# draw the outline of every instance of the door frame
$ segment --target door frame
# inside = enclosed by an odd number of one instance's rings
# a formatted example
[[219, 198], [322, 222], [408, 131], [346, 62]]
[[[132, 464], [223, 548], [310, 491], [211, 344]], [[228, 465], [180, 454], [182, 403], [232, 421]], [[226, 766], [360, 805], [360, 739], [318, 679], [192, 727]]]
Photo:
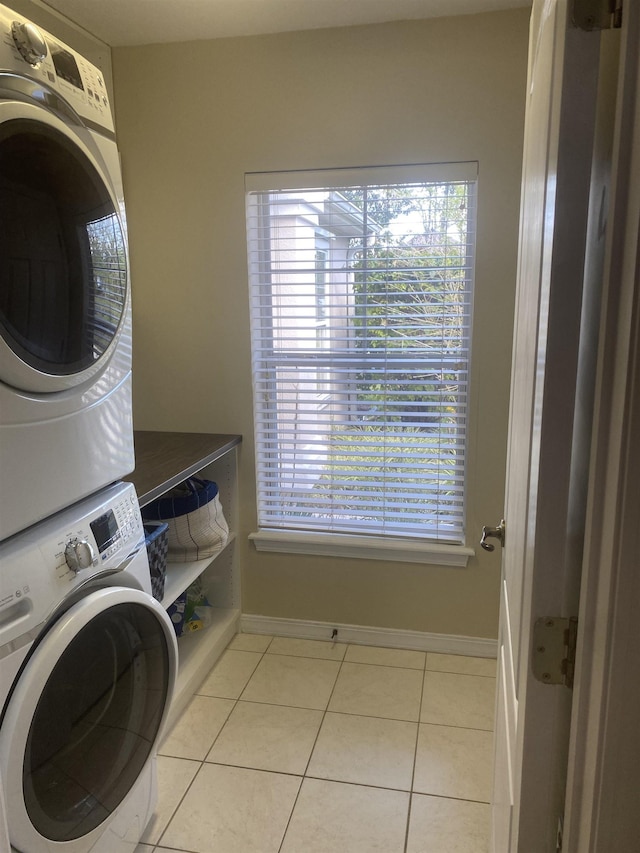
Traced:
[[636, 850], [640, 829], [637, 801], [640, 752], [640, 683], [637, 678], [638, 644], [637, 618], [640, 605], [640, 578], [637, 565], [640, 551], [640, 284], [640, 181], [631, 177], [640, 175], [640, 10], [636, 3], [628, 2], [624, 5], [621, 58], [615, 125], [614, 160], [597, 384], [578, 636], [578, 648], [571, 731], [563, 851], [586, 853], [608, 850], [624, 853]]

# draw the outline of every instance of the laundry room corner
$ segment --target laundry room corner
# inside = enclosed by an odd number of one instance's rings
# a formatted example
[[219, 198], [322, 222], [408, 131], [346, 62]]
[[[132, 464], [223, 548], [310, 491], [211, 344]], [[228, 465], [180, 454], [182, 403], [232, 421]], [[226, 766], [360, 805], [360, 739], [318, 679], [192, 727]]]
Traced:
[[[374, 625], [382, 628], [496, 639], [500, 562], [476, 545], [485, 518], [500, 514], [503, 497], [523, 122], [528, 17], [525, 9], [506, 12], [359, 27], [117, 47], [113, 51], [114, 84], [131, 234], [135, 341], [134, 417], [140, 429], [237, 432], [243, 435], [239, 474], [241, 500], [238, 545], [243, 575], [244, 614], [310, 622]], [[467, 568], [452, 569], [433, 560], [418, 564], [303, 553], [258, 552], [249, 538], [258, 525], [247, 248], [246, 175], [409, 163], [479, 161], [477, 265], [469, 412], [467, 543], [475, 552]], [[465, 62], [449, 62], [450, 44], [456, 44]]]

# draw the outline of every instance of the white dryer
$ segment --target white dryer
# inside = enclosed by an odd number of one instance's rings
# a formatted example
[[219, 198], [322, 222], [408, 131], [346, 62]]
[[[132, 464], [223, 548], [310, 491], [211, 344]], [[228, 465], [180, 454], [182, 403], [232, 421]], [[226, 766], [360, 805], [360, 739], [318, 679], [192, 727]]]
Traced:
[[72, 49], [0, 4], [0, 541], [132, 472], [134, 460], [131, 400], [131, 310], [121, 174], [110, 105], [102, 73]]
[[177, 646], [173, 627], [164, 609], [152, 596], [140, 510], [133, 485], [119, 483], [0, 544], [0, 790], [3, 789], [11, 848], [22, 853], [133, 853], [156, 803], [156, 748], [172, 697], [177, 665]]

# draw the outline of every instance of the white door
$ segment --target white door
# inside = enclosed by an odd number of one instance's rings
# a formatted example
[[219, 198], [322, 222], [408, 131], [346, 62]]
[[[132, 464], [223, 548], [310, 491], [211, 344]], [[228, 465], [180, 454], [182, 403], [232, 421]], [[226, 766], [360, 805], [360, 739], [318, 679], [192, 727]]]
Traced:
[[502, 572], [493, 821], [493, 850], [497, 853], [545, 853], [556, 850], [558, 819], [563, 814], [572, 695], [566, 685], [549, 685], [535, 679], [531, 669], [532, 629], [540, 617], [577, 617], [585, 517], [585, 483], [589, 460], [590, 416], [588, 402], [593, 396], [593, 363], [597, 345], [597, 324], [590, 315], [599, 303], [599, 277], [591, 272], [593, 248], [587, 240], [598, 84], [600, 33], [579, 31], [568, 23], [567, 0], [534, 0], [530, 35], [519, 254], [505, 507], [506, 532], [502, 558]]

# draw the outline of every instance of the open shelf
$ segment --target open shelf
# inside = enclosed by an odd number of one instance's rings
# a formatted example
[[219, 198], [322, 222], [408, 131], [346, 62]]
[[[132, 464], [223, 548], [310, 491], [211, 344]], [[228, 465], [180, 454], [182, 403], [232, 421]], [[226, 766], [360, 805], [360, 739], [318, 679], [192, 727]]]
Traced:
[[207, 570], [223, 551], [230, 546], [235, 539], [235, 534], [230, 534], [228, 542], [213, 555], [203, 560], [187, 562], [176, 562], [168, 561], [167, 566], [162, 606], [168, 608], [185, 589]]
[[238, 629], [240, 617], [240, 582], [237, 564], [235, 542], [238, 519], [237, 500], [237, 468], [236, 449], [242, 440], [240, 435], [228, 435], [134, 431], [136, 469], [127, 479], [135, 484], [140, 504], [144, 506], [189, 477], [197, 474], [218, 483], [220, 498], [230, 529], [230, 536], [225, 546], [208, 559], [190, 562], [168, 562], [162, 605], [166, 608], [200, 576], [203, 580], [203, 587], [211, 605], [211, 622], [206, 627], [178, 639], [179, 659], [176, 686], [165, 732], [169, 730]]
[[212, 608], [212, 622], [202, 630], [187, 634], [178, 639], [179, 663], [176, 687], [165, 732], [168, 732], [208, 673], [214, 663], [237, 632], [241, 613], [240, 608]]
[[141, 431], [135, 430], [134, 437], [136, 467], [133, 473], [124, 479], [134, 483], [142, 507], [183, 481], [224, 456], [241, 443], [241, 436], [237, 435]]

